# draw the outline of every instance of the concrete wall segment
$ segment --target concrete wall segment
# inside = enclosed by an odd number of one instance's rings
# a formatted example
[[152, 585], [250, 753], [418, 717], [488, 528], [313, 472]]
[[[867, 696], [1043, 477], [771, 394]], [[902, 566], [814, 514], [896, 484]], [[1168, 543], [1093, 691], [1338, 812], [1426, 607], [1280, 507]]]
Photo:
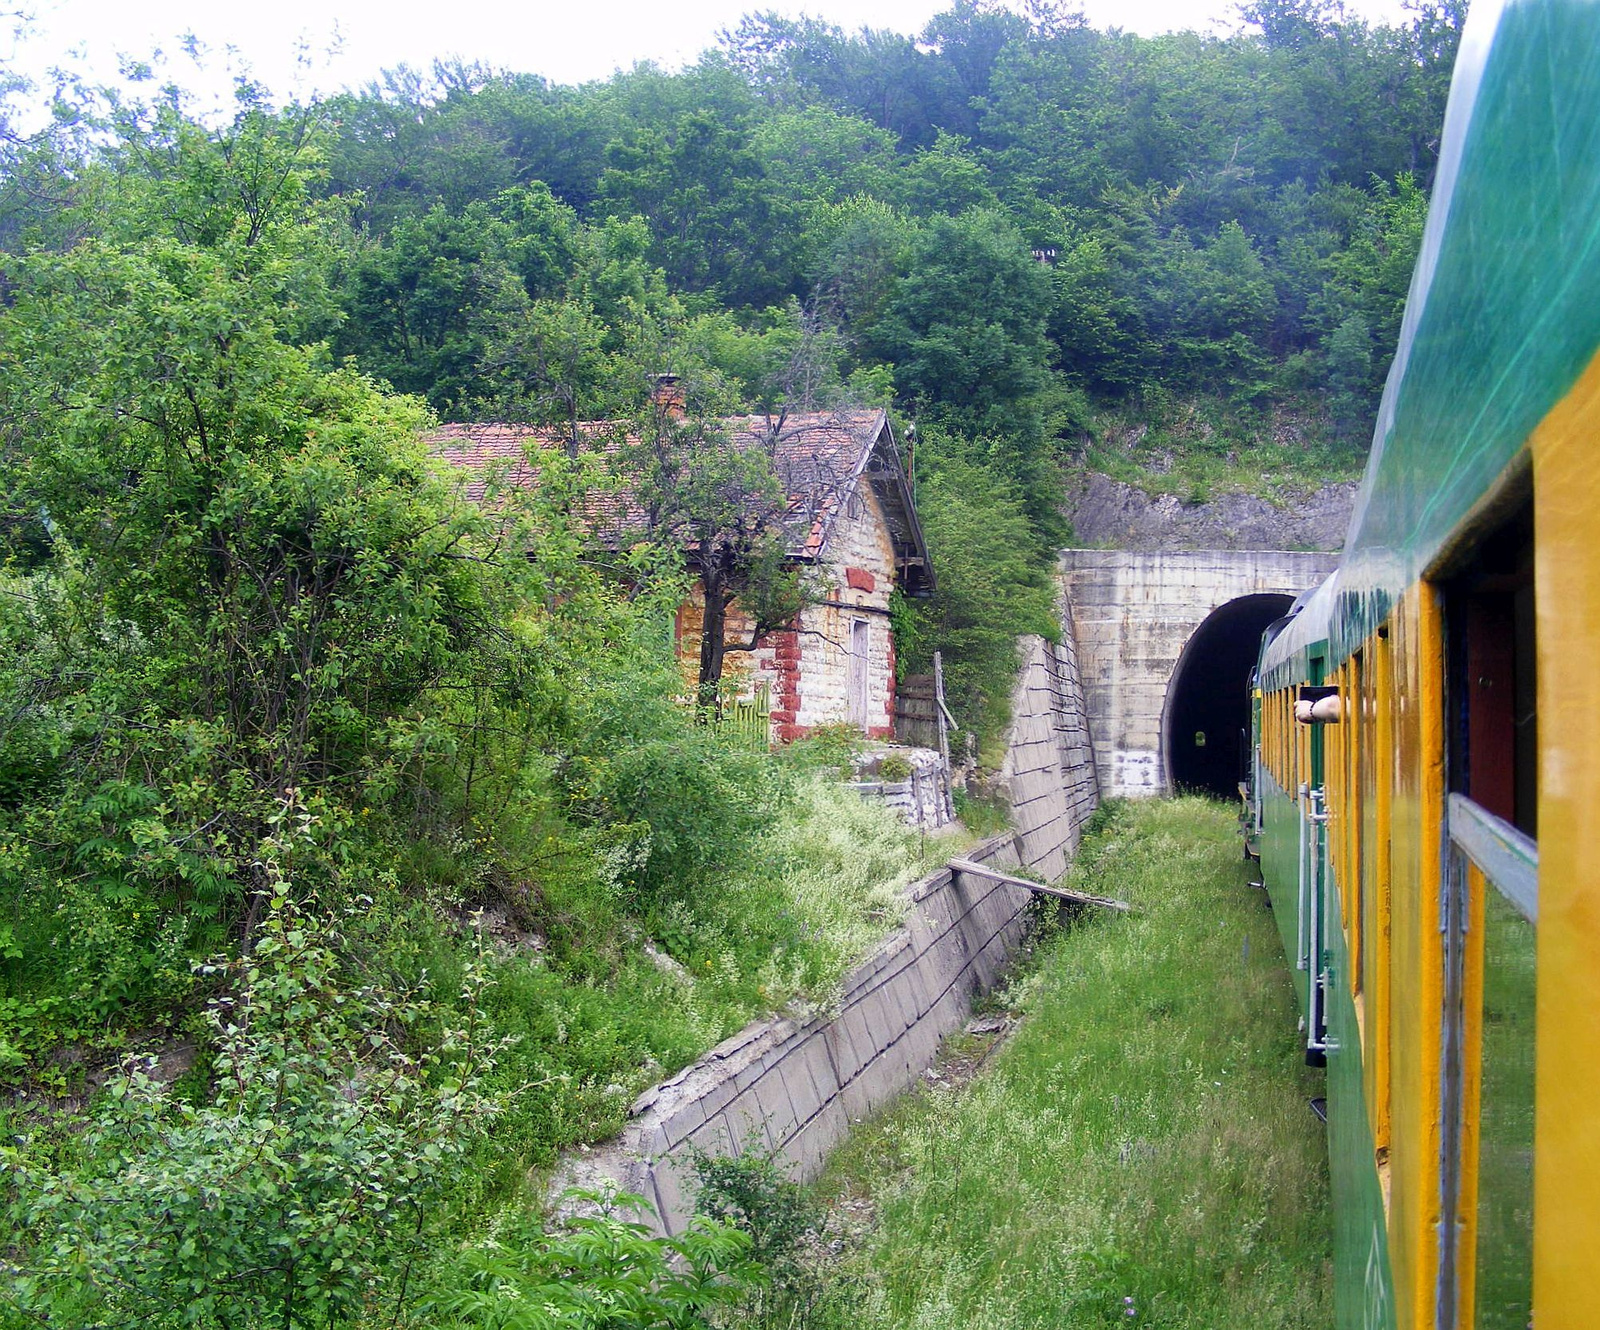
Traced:
[[[943, 867], [908, 888], [905, 925], [844, 979], [836, 1011], [802, 1022], [780, 1018], [756, 1023], [725, 1040], [699, 1061], [638, 1097], [623, 1136], [561, 1169], [556, 1185], [610, 1176], [658, 1203], [661, 1231], [679, 1232], [692, 1210], [689, 1161], [694, 1148], [737, 1153], [753, 1128], [799, 1177], [811, 1177], [850, 1125], [909, 1087], [936, 1055], [941, 1040], [965, 1022], [973, 995], [992, 986], [1024, 933], [1030, 893], [1019, 886]], [[1053, 880], [1061, 875], [1099, 796], [1082, 679], [1069, 617], [1062, 644], [1025, 639], [1004, 776], [1012, 792], [1015, 833], [990, 839], [964, 856], [1002, 869], [1022, 864]], [[849, 566], [868, 568], [865, 552]]]
[[1095, 761], [1107, 796], [1138, 797], [1164, 792], [1168, 782], [1162, 758], [1162, 721], [1171, 677], [1189, 637], [1216, 608], [1243, 596], [1265, 593], [1297, 595], [1319, 584], [1338, 564], [1335, 554], [1266, 550], [1178, 551], [1062, 550], [1058, 570], [1075, 640], [1084, 706], [1092, 736]]

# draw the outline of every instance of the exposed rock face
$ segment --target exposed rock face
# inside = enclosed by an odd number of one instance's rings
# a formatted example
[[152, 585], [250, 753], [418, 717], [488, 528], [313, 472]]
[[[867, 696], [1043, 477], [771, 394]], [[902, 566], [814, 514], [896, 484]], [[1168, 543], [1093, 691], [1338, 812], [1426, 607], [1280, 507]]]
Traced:
[[1153, 496], [1140, 489], [1097, 473], [1086, 473], [1069, 485], [1065, 510], [1078, 545], [1142, 551], [1151, 550], [1246, 549], [1265, 550], [1339, 550], [1343, 546], [1358, 484], [1327, 484], [1304, 499], [1276, 502], [1250, 495], [1230, 494], [1202, 503], [1190, 503], [1171, 495]]

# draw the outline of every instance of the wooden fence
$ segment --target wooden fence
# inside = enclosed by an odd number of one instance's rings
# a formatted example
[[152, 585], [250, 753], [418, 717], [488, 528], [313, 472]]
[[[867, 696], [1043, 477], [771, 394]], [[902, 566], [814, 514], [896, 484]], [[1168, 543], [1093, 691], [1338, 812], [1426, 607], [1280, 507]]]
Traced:
[[704, 723], [722, 735], [753, 749], [766, 749], [770, 742], [770, 689], [766, 683], [760, 683], [749, 693], [736, 692], [738, 685], [725, 685], [724, 692], [717, 705], [702, 708], [695, 698], [685, 699], [686, 704], [697, 708]]

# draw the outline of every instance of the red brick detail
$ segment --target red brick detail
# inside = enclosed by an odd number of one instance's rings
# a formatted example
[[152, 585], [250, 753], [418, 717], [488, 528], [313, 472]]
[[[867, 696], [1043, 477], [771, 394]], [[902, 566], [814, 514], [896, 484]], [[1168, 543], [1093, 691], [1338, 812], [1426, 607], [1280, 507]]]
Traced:
[[879, 726], [869, 727], [867, 731], [868, 737], [874, 739], [891, 739], [893, 736], [893, 726]]
[[873, 592], [876, 587], [876, 579], [874, 574], [869, 571], [854, 567], [847, 567], [845, 571], [847, 585], [852, 589], [868, 592]]
[[772, 668], [775, 675], [770, 721], [775, 742], [789, 742], [804, 735], [806, 728], [795, 723], [800, 710], [800, 674], [802, 662], [802, 650], [798, 632], [791, 630], [779, 630], [768, 634], [767, 641], [772, 651]]
[[887, 653], [887, 690], [886, 713], [891, 723], [889, 729], [893, 729], [892, 723], [896, 714], [897, 674], [896, 667], [897, 663], [894, 636], [892, 630], [888, 636]]

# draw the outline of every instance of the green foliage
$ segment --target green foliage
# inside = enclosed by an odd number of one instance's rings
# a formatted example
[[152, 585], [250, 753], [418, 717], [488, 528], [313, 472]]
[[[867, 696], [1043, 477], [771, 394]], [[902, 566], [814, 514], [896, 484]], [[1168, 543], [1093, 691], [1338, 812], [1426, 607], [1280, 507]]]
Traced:
[[910, 762], [904, 757], [897, 754], [892, 754], [880, 761], [877, 766], [877, 774], [880, 779], [887, 782], [902, 782], [910, 779], [913, 769]]
[[[81, 1146], [83, 1165], [65, 1173], [39, 1173], [15, 1149], [8, 1151], [21, 1252], [7, 1279], [13, 1305], [40, 1318], [79, 1324], [137, 1323], [150, 1326], [327, 1326], [346, 1322], [374, 1304], [405, 1307], [412, 1264], [425, 1249], [444, 1179], [495, 1104], [480, 1088], [495, 1051], [475, 1015], [488, 978], [481, 963], [468, 967], [460, 997], [465, 1023], [415, 992], [354, 976], [333, 922], [302, 911], [278, 871], [288, 838], [267, 850], [273, 886], [255, 946], [246, 958], [201, 969], [226, 991], [206, 1011], [215, 1043], [215, 1094], [204, 1106], [180, 1101], [136, 1062], [111, 1082]], [[411, 1034], [427, 1025], [430, 1039], [420, 1052], [407, 1048]]]
[[750, 1255], [749, 1235], [728, 1224], [697, 1217], [680, 1238], [653, 1237], [645, 1224], [624, 1218], [625, 1213], [645, 1211], [643, 1198], [617, 1192], [599, 1193], [578, 1190], [565, 1194], [564, 1204], [592, 1207], [598, 1212], [577, 1214], [551, 1233], [521, 1214], [502, 1224], [495, 1233], [468, 1249], [447, 1276], [447, 1290], [430, 1297], [431, 1323], [452, 1330], [687, 1330], [706, 1325], [706, 1313], [730, 1303], [762, 1278]]
[[696, 1149], [689, 1156], [693, 1175], [691, 1183], [696, 1213], [734, 1227], [750, 1237], [749, 1255], [782, 1290], [801, 1277], [800, 1251], [803, 1241], [820, 1233], [824, 1214], [804, 1188], [789, 1178], [770, 1153], [765, 1153], [750, 1139], [738, 1155], [712, 1155]]
[[1373, 358], [1371, 329], [1361, 313], [1351, 313], [1341, 322], [1328, 339], [1326, 346], [1327, 380], [1330, 391], [1330, 412], [1336, 434], [1347, 439], [1358, 435], [1363, 425], [1370, 423], [1369, 405]]
[[939, 454], [919, 479], [919, 511], [939, 581], [933, 597], [901, 613], [914, 622], [914, 630], [898, 639], [899, 659], [908, 672], [930, 672], [932, 649], [943, 651], [947, 699], [958, 722], [988, 745], [999, 737], [1009, 716], [1010, 696], [1016, 674], [1018, 634], [1038, 634], [1054, 640], [1058, 635], [1052, 579], [1036, 548], [1036, 537], [1016, 485], [994, 466]]
[[[1155, 494], [1170, 494], [1188, 502], [1228, 493], [1250, 493], [1281, 503], [1312, 492], [1322, 484], [1357, 480], [1365, 460], [1360, 434], [1342, 435], [1324, 413], [1327, 404], [1288, 392], [1269, 409], [1202, 394], [1177, 396], [1151, 386], [1128, 408], [1094, 411], [1081, 457], [1088, 468]], [[1341, 399], [1346, 409], [1370, 423], [1373, 402], [1364, 389]]]
[[1016, 225], [995, 209], [972, 209], [952, 218], [936, 216], [920, 229], [908, 255], [907, 269], [882, 317], [865, 333], [870, 351], [895, 364], [897, 388], [952, 434], [993, 439], [1018, 482], [1036, 481], [1042, 401], [1047, 386], [1045, 325], [1050, 293], [1049, 275], [1029, 255]]

